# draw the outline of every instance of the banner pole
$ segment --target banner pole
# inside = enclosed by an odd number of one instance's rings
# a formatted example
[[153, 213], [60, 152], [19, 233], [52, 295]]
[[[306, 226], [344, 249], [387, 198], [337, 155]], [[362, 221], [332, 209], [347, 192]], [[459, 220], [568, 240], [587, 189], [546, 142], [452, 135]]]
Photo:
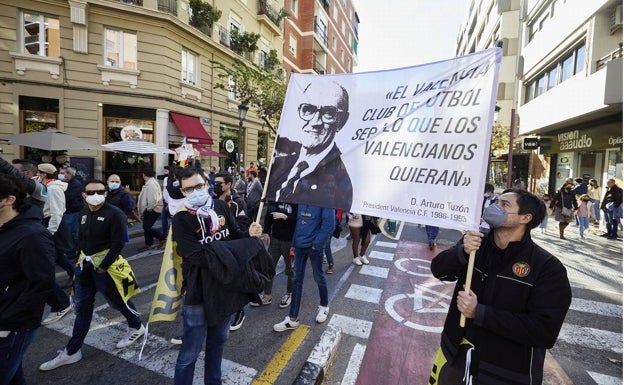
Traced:
[[271, 155], [271, 161], [268, 168], [263, 188], [263, 192], [261, 197], [260, 204], [255, 222], [259, 224], [262, 214], [265, 199], [267, 191], [268, 183], [270, 179], [271, 171], [275, 155], [276, 144], [278, 140], [279, 136], [276, 134]]
[[[474, 269], [474, 262], [475, 258], [476, 250], [474, 250], [470, 252], [469, 258], [466, 278], [464, 288], [465, 291], [469, 293], [470, 291], [473, 271]], [[466, 318], [464, 314], [461, 314], [460, 321], [460, 327], [465, 327]]]

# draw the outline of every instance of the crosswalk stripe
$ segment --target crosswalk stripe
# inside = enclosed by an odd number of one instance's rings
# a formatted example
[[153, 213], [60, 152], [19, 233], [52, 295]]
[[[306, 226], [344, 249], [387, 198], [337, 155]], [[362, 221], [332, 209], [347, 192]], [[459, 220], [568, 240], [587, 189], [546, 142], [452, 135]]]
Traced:
[[335, 326], [333, 327], [339, 328], [346, 334], [361, 338], [368, 339], [369, 336], [372, 329], [373, 323], [369, 321], [350, 317], [337, 314], [333, 314], [330, 320], [328, 325]]
[[375, 246], [378, 246], [383, 247], [396, 249], [398, 245], [399, 244], [395, 242], [391, 242], [379, 241], [375, 243]]
[[586, 327], [564, 323], [558, 338], [563, 341], [570, 344], [591, 348], [604, 351], [611, 351], [617, 353], [622, 354], [622, 332], [618, 333], [594, 328]]
[[352, 284], [345, 295], [345, 297], [357, 300], [378, 304], [380, 300], [383, 290], [362, 285]]
[[588, 371], [587, 372], [597, 384], [604, 385], [621, 385], [622, 383], [622, 378], [620, 377], [616, 377], [598, 373], [594, 372]]
[[622, 318], [623, 307], [620, 305], [594, 301], [576, 298], [573, 298], [571, 303], [570, 310], [585, 312], [598, 315], [610, 316], [611, 317]]
[[387, 278], [389, 273], [389, 269], [388, 268], [380, 267], [369, 265], [366, 265], [362, 266], [359, 272], [360, 274], [372, 276], [380, 278]]
[[345, 374], [342, 380], [341, 385], [354, 385], [357, 379], [357, 378], [366, 348], [366, 346], [358, 343], [356, 343], [353, 350], [351, 355], [349, 361]]
[[382, 252], [374, 250], [370, 252], [369, 257], [369, 258], [382, 260], [391, 261], [394, 259], [394, 253]]

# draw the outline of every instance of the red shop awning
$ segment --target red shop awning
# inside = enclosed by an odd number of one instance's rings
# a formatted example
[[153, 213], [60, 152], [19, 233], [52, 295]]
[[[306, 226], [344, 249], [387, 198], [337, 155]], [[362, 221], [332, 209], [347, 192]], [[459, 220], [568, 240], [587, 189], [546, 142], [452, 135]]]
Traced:
[[198, 145], [197, 146], [193, 146], [194, 149], [198, 151], [200, 155], [205, 156], [224, 157], [226, 157], [226, 155], [221, 154], [211, 149], [204, 146]]
[[169, 113], [176, 125], [186, 137], [189, 144], [204, 144], [211, 145], [214, 143], [212, 139], [201, 124], [199, 118], [180, 114], [172, 112]]

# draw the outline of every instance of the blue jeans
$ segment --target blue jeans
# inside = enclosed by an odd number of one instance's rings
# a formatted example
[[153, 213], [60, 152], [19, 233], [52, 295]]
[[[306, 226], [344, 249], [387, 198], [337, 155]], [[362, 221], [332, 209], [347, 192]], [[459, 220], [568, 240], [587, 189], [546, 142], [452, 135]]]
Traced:
[[426, 225], [425, 226], [428, 241], [435, 241], [437, 237], [439, 231], [439, 227]]
[[610, 211], [605, 208], [603, 211], [605, 218], [605, 222], [608, 236], [611, 237], [617, 237], [618, 224], [618, 220], [617, 216], [614, 215], [614, 211]]
[[600, 219], [600, 204], [599, 206], [600, 201], [597, 199], [590, 199], [590, 200], [594, 205], [594, 214], [597, 221], [601, 220]]
[[114, 283], [108, 273], [97, 274], [91, 264], [85, 264], [83, 271], [78, 265], [75, 270], [74, 288], [75, 286], [74, 307], [75, 318], [72, 335], [66, 347], [68, 355], [74, 354], [80, 349], [89, 330], [93, 314], [95, 296], [97, 292], [101, 293], [112, 308], [119, 311], [126, 319], [130, 328], [139, 329], [141, 326], [141, 318], [128, 309], [129, 307], [136, 311], [134, 304], [130, 301], [127, 302], [127, 307], [116, 288]]
[[584, 231], [589, 228], [589, 218], [587, 217], [582, 217], [580, 216], [578, 217], [579, 221], [579, 233], [581, 237], [583, 237]]
[[331, 237], [330, 237], [325, 245], [324, 250], [325, 256], [327, 259], [328, 265], [334, 265], [334, 262], [331, 247]]
[[323, 262], [323, 257], [322, 250], [313, 250], [310, 248], [295, 248], [294, 273], [294, 285], [290, 307], [289, 316], [294, 319], [298, 319], [301, 302], [302, 293], [306, 264], [309, 257], [312, 268], [313, 275], [318, 287], [321, 306], [328, 306], [328, 292], [326, 278], [322, 268]]
[[202, 348], [203, 343], [205, 338], [205, 356], [204, 361], [205, 365], [204, 380], [205, 385], [222, 385], [221, 372], [221, 365], [225, 343], [228, 339], [231, 320], [230, 316], [226, 317], [217, 324], [213, 326], [207, 326], [204, 315], [204, 310], [203, 305], [184, 305], [182, 310], [183, 322], [183, 332], [182, 345], [175, 366], [174, 385], [193, 385], [193, 380], [196, 360]]
[[23, 357], [29, 345], [35, 336], [37, 329], [16, 332], [12, 332], [7, 336], [0, 339], [0, 385], [26, 385], [26, 381], [23, 373], [22, 366]]

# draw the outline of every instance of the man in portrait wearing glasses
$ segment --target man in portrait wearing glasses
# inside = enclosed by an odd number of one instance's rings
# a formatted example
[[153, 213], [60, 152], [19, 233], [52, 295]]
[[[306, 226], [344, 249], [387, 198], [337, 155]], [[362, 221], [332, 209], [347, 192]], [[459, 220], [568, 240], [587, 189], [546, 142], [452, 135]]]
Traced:
[[[304, 124], [295, 137], [280, 137], [275, 147], [281, 150], [288, 149], [274, 157], [267, 193], [267, 200], [283, 202], [300, 202], [302, 197], [306, 203], [312, 205], [350, 210], [352, 201], [352, 186], [351, 181], [341, 157], [341, 153], [334, 141], [336, 135], [348, 120], [349, 114], [348, 110], [349, 104], [347, 91], [340, 85], [334, 82], [321, 82], [311, 83], [305, 88], [301, 103], [298, 108], [298, 115]], [[337, 183], [329, 184], [327, 178], [331, 175]], [[286, 141], [289, 145], [281, 145], [282, 141]]]
[[78, 250], [80, 254], [79, 261], [75, 269], [75, 281], [74, 309], [75, 317], [72, 335], [66, 346], [55, 358], [40, 365], [39, 370], [47, 371], [80, 361], [82, 357], [81, 348], [89, 330], [93, 315], [95, 296], [97, 292], [101, 293], [111, 307], [122, 313], [128, 324], [127, 333], [116, 343], [116, 348], [120, 349], [128, 346], [135, 342], [144, 334], [145, 330], [134, 304], [130, 301], [124, 302], [109, 272], [111, 267], [118, 259], [125, 244], [126, 228], [126, 216], [120, 209], [105, 201], [107, 192], [105, 182], [98, 180], [91, 180], [86, 182], [82, 196], [86, 202], [85, 207], [79, 213], [79, 239]]

